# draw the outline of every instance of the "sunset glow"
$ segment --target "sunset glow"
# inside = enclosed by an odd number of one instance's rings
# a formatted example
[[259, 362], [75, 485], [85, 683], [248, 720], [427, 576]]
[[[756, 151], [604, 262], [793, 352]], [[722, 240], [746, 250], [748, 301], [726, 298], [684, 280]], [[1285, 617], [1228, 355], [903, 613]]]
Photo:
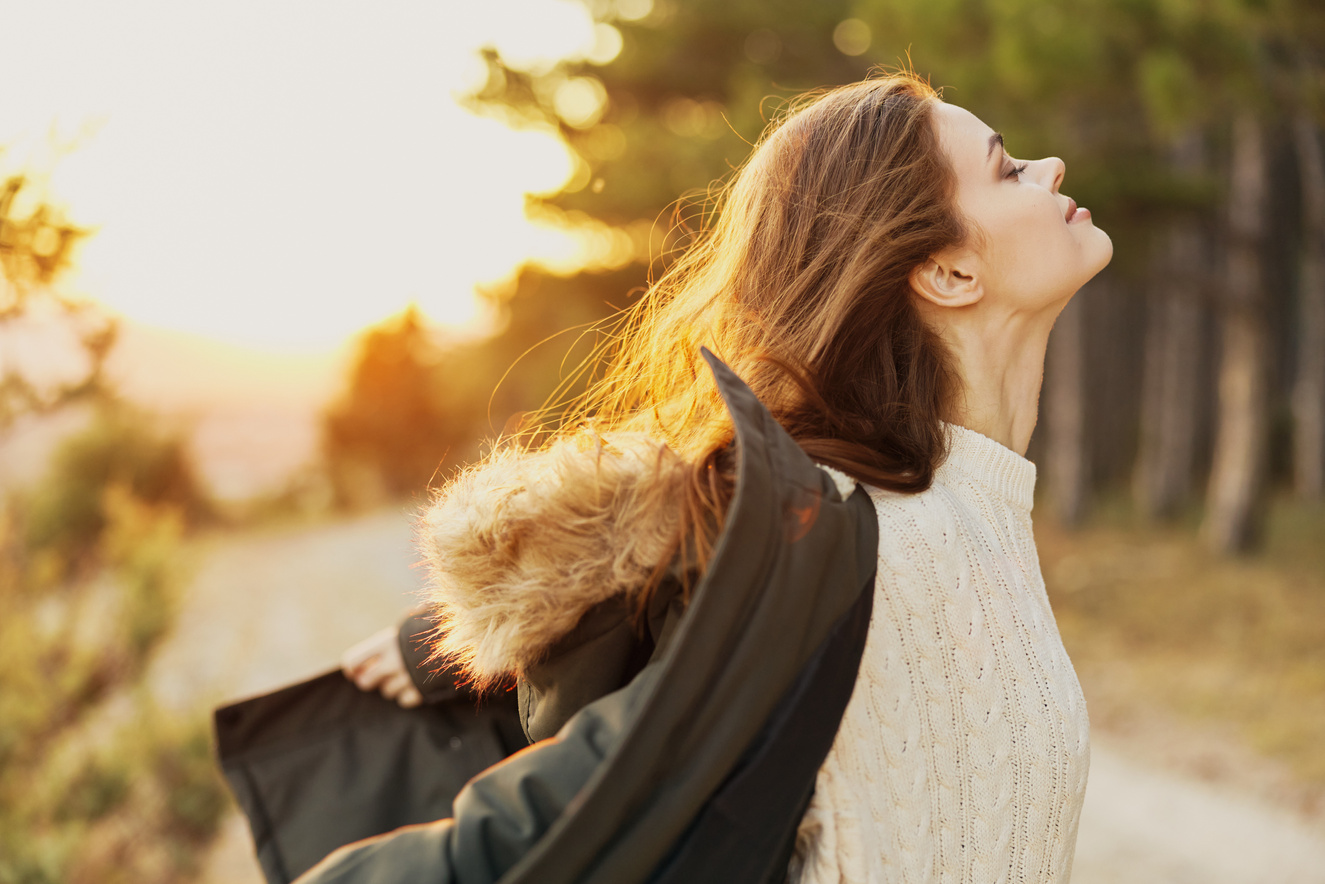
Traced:
[[[475, 321], [474, 285], [499, 280], [525, 257], [573, 263], [581, 246], [565, 232], [524, 219], [524, 194], [557, 189], [576, 172], [571, 157], [547, 131], [517, 131], [459, 108], [453, 97], [483, 76], [476, 49], [493, 43], [515, 64], [537, 65], [568, 55], [603, 56], [620, 47], [574, 0], [518, 0], [477, 4], [441, 0], [385, 3], [253, 2], [103, 4], [0, 1], [9, 36], [5, 51], [10, 85], [0, 97], [0, 162], [5, 170], [49, 169], [48, 194], [76, 223], [97, 229], [80, 252], [69, 286], [143, 323], [269, 350], [304, 351], [335, 348], [359, 329], [414, 302], [436, 320], [458, 324]], [[572, 86], [565, 97], [593, 115], [592, 97]]]

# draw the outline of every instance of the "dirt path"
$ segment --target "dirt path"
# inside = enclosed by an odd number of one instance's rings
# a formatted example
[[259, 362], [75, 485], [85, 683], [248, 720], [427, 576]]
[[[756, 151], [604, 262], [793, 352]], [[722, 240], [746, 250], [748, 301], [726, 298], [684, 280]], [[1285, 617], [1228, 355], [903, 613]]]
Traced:
[[[204, 545], [175, 634], [164, 644], [148, 676], [158, 699], [178, 708], [206, 708], [246, 694], [262, 692], [333, 667], [342, 649], [407, 611], [422, 577], [415, 569], [408, 518], [397, 512], [384, 512], [332, 524], [218, 538]], [[1254, 798], [1128, 760], [1104, 735], [1095, 734], [1087, 800], [1081, 823], [1073, 883], [1083, 884], [1325, 884], [1325, 832]], [[202, 884], [262, 884], [244, 821], [237, 815], [228, 820], [206, 864]]]
[[1072, 884], [1323, 884], [1325, 880], [1325, 832], [1286, 812], [1241, 793], [1140, 764], [1118, 753], [1104, 735], [1093, 734], [1089, 780], [1079, 833]]
[[158, 700], [177, 708], [197, 708], [268, 690], [333, 668], [341, 652], [355, 641], [394, 621], [415, 602], [411, 593], [421, 586], [422, 573], [415, 569], [410, 522], [403, 513], [388, 511], [320, 526], [278, 528], [248, 535], [216, 537], [203, 545], [176, 628], [154, 660], [147, 678]]
[[[287, 527], [240, 535], [217, 537], [202, 543], [176, 629], [156, 655], [147, 679], [157, 700], [175, 709], [208, 709], [241, 697], [264, 692], [333, 669], [342, 650], [381, 627], [394, 622], [415, 603], [412, 593], [421, 586], [422, 576], [415, 568], [409, 518], [396, 510], [313, 527]], [[202, 884], [263, 884], [246, 824], [237, 813], [228, 819], [205, 864]]]

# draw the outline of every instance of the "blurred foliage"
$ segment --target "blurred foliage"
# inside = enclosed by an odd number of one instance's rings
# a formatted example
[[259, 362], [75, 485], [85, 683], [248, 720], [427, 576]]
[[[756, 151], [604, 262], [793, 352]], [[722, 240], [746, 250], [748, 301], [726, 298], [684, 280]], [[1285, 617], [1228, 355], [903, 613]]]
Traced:
[[347, 392], [324, 416], [323, 448], [340, 504], [365, 504], [390, 496], [401, 496], [424, 486], [451, 445], [472, 422], [468, 414], [478, 399], [478, 390], [465, 389], [466, 372], [460, 370], [453, 357], [447, 358], [413, 307], [367, 332], [361, 337]]
[[[520, 124], [554, 127], [580, 159], [581, 170], [569, 186], [545, 201], [615, 224], [655, 220], [680, 193], [701, 193], [745, 159], [751, 144], [785, 100], [807, 90], [859, 80], [878, 68], [910, 64], [944, 90], [944, 95], [1004, 131], [1014, 156], [1070, 155], [1072, 193], [1114, 221], [1110, 228], [1127, 241], [1130, 223], [1173, 208], [1164, 145], [1175, 132], [1225, 118], [1238, 106], [1321, 108], [1321, 51], [1325, 44], [1325, 11], [1307, 1], [1205, 3], [1197, 0], [1092, 0], [1067, 6], [1050, 0], [839, 0], [813, 4], [744, 0], [719, 6], [692, 0], [657, 0], [649, 4], [585, 0], [596, 20], [619, 33], [621, 52], [604, 66], [576, 59], [548, 69], [518, 70], [489, 50], [487, 83], [469, 100], [472, 107]], [[575, 96], [596, 91], [602, 100], [589, 114]], [[1188, 209], [1209, 209], [1213, 192], [1199, 187], [1206, 198]]]
[[25, 800], [5, 808], [0, 831], [0, 882], [11, 884], [111, 884], [115, 882], [182, 882], [195, 880], [199, 859], [229, 805], [211, 750], [209, 723], [203, 716], [187, 719], [164, 714], [142, 698], [135, 698], [132, 720], [99, 722], [95, 732], [54, 746], [37, 769], [24, 776]]
[[[1301, 111], [1325, 121], [1325, 8], [1306, 0], [1090, 0], [1066, 6], [1053, 0], [834, 0], [815, 4], [745, 0], [721, 4], [684, 0], [584, 0], [601, 29], [614, 34], [621, 50], [606, 64], [575, 58], [548, 68], [518, 69], [489, 48], [487, 82], [467, 100], [472, 108], [518, 125], [551, 128], [577, 156], [578, 172], [560, 192], [531, 199], [532, 208], [572, 222], [584, 216], [627, 228], [636, 242], [635, 264], [614, 278], [586, 274], [572, 280], [582, 303], [621, 303], [628, 288], [640, 285], [685, 243], [706, 209], [705, 195], [750, 153], [750, 146], [789, 99], [807, 90], [858, 80], [881, 68], [912, 65], [945, 93], [1002, 131], [1014, 156], [1069, 156], [1068, 191], [1105, 221], [1117, 247], [1111, 272], [1136, 280], [1153, 272], [1152, 248], [1165, 224], [1177, 217], [1209, 218], [1222, 203], [1225, 185], [1217, 162], [1175, 175], [1170, 152], [1174, 138], [1193, 129], [1208, 131], [1216, 153], [1227, 150], [1227, 121], [1240, 109], [1275, 119]], [[527, 267], [521, 284], [534, 289], [546, 272]], [[569, 326], [548, 307], [549, 331]]]
[[[599, 51], [554, 65], [520, 69], [489, 48], [486, 81], [467, 99], [472, 108], [512, 123], [555, 131], [576, 156], [577, 172], [559, 192], [530, 198], [532, 212], [574, 225], [588, 219], [625, 229], [635, 245], [629, 285], [642, 285], [689, 242], [711, 208], [710, 197], [790, 99], [809, 90], [850, 82], [889, 68], [912, 67], [941, 89], [945, 98], [967, 108], [1004, 133], [1010, 152], [1019, 158], [1061, 154], [1069, 159], [1064, 190], [1092, 210], [1115, 242], [1115, 258], [1104, 275], [1116, 293], [1080, 344], [1104, 357], [1086, 375], [1101, 377], [1077, 397], [1089, 402], [1083, 475], [1100, 490], [1155, 460], [1152, 448], [1140, 453], [1140, 434], [1156, 425], [1155, 408], [1141, 415], [1141, 388], [1178, 389], [1168, 378], [1143, 377], [1139, 355], [1146, 339], [1185, 334], [1163, 319], [1165, 301], [1192, 298], [1186, 320], [1196, 340], [1186, 364], [1203, 399], [1178, 406], [1169, 396], [1161, 407], [1196, 410], [1190, 488], [1214, 472], [1205, 440], [1237, 454], [1221, 459], [1220, 487], [1230, 487], [1230, 472], [1251, 474], [1252, 502], [1218, 498], [1208, 519], [1246, 527], [1210, 537], [1226, 553], [1255, 542], [1266, 484], [1257, 461], [1288, 458], [1289, 439], [1310, 438], [1316, 419], [1309, 408], [1294, 405], [1292, 433], [1273, 435], [1247, 402], [1213, 401], [1219, 372], [1268, 374], [1272, 411], [1287, 411], [1299, 353], [1325, 347], [1303, 304], [1322, 295], [1302, 290], [1317, 275], [1301, 268], [1301, 253], [1320, 231], [1308, 230], [1289, 127], [1306, 125], [1318, 142], [1325, 125], [1325, 6], [1308, 0], [1085, 0], [1067, 6], [1054, 0], [834, 0], [814, 4], [744, 0], [719, 5], [690, 0], [583, 0], [597, 24]], [[1225, 357], [1218, 338], [1243, 320], [1223, 262], [1243, 234], [1228, 220], [1234, 120], [1264, 129], [1267, 152], [1258, 174], [1267, 202], [1257, 272], [1266, 331], [1253, 350]], [[604, 277], [583, 275], [572, 281], [585, 303], [620, 302], [623, 291], [606, 288]], [[1240, 419], [1271, 438], [1268, 454], [1229, 435]], [[1172, 237], [1190, 233], [1198, 243], [1181, 268], [1171, 264]], [[541, 270], [527, 267], [521, 282], [536, 290]], [[1174, 291], [1175, 273], [1194, 294]]]
[[107, 531], [112, 489], [120, 489], [144, 504], [173, 507], [189, 524], [196, 524], [210, 514], [208, 499], [192, 467], [182, 437], [161, 431], [148, 416], [121, 402], [104, 402], [97, 407], [89, 427], [63, 441], [55, 453], [45, 479], [37, 489], [15, 502], [24, 509], [27, 554], [47, 561], [42, 572], [59, 576], [93, 552]]
[[57, 284], [70, 263], [75, 248], [90, 232], [71, 223], [45, 200], [28, 175], [10, 173], [0, 185], [0, 344], [8, 332], [31, 321], [62, 324], [72, 332], [83, 357], [82, 371], [75, 377], [43, 382], [0, 350], [0, 433], [23, 415], [52, 411], [79, 399], [94, 398], [105, 391], [103, 367], [116, 338], [117, 327], [113, 319], [87, 302], [71, 298], [61, 292]]
[[[66, 581], [34, 592], [30, 560], [17, 549], [16, 537], [7, 537], [1, 586], [8, 615], [0, 626], [0, 653], [6, 675], [0, 693], [0, 765], [31, 759], [41, 752], [46, 737], [75, 721], [90, 703], [103, 697], [111, 687], [131, 681], [141, 670], [151, 646], [162, 635], [174, 608], [175, 554], [183, 523], [176, 509], [139, 502], [122, 486], [112, 486], [105, 491], [106, 530], [99, 539], [97, 555], [111, 573], [103, 579]], [[7, 525], [16, 524], [11, 508]]]
[[[84, 572], [54, 582], [46, 569], [48, 546], [30, 550], [21, 507], [7, 506], [0, 527], [0, 605], [7, 614], [0, 621], [0, 831], [0, 882], [182, 881], [191, 873], [197, 846], [212, 837], [223, 805], [222, 787], [213, 765], [206, 717], [180, 722], [154, 712], [148, 699], [133, 694], [154, 648], [173, 624], [182, 584], [180, 542], [187, 524], [186, 505], [163, 494], [155, 501], [139, 497], [130, 483], [93, 470], [94, 488], [67, 490], [74, 477], [57, 469], [46, 482], [66, 492], [46, 497], [38, 486], [37, 499], [65, 500], [75, 509], [99, 490], [95, 531], [70, 535], [89, 546], [81, 551]], [[67, 447], [79, 448], [86, 440], [74, 438]]]
[[[881, 69], [910, 65], [959, 103], [1002, 131], [1015, 157], [1061, 154], [1070, 158], [1066, 189], [1102, 221], [1117, 246], [1109, 273], [1128, 282], [1110, 332], [1090, 330], [1111, 362], [1098, 370], [1116, 385], [1139, 385], [1139, 372], [1118, 369], [1145, 333], [1145, 303], [1138, 317], [1126, 314], [1157, 282], [1155, 259], [1169, 226], [1183, 219], [1210, 229], [1216, 251], [1228, 246], [1214, 230], [1226, 199], [1230, 120], [1244, 111], [1273, 122], [1297, 115], [1325, 122], [1325, 7], [1307, 0], [1088, 0], [1067, 6], [1054, 0], [830, 0], [820, 3], [676, 0], [582, 0], [596, 22], [602, 52], [524, 70], [486, 48], [487, 79], [466, 101], [471, 108], [509, 123], [557, 132], [575, 156], [576, 172], [559, 192], [529, 197], [531, 214], [568, 224], [605, 223], [626, 232], [634, 246], [631, 262], [617, 270], [561, 276], [536, 266], [524, 266], [514, 283], [486, 294], [504, 315], [500, 331], [487, 341], [442, 345], [415, 356], [405, 320], [367, 337], [345, 401], [327, 417], [327, 450], [343, 503], [357, 485], [366, 499], [406, 494], [478, 453], [479, 439], [500, 433], [510, 422], [584, 383], [567, 375], [605, 332], [577, 333], [629, 303], [689, 240], [711, 206], [708, 196], [749, 154], [751, 145], [791, 99], [809, 90], [855, 81]], [[1116, 410], [1137, 407], [1135, 389], [1089, 397], [1110, 402], [1110, 412], [1091, 418], [1100, 431], [1093, 472], [1103, 481], [1119, 482], [1131, 463], [1137, 418]], [[1196, 131], [1212, 159], [1178, 170], [1173, 161], [1174, 142]], [[1221, 281], [1218, 268], [1193, 267], [1205, 312], [1216, 312]], [[1293, 270], [1280, 270], [1273, 308], [1276, 318], [1290, 312]], [[1270, 238], [1290, 259], [1297, 232], [1287, 228]], [[397, 350], [393, 361], [373, 351]], [[1276, 319], [1287, 336], [1292, 324]]]
[[[636, 279], [635, 269], [589, 273], [567, 278], [524, 269], [512, 283], [485, 293], [498, 313], [498, 332], [489, 338], [446, 344], [412, 308], [363, 334], [344, 394], [323, 416], [323, 451], [338, 505], [354, 508], [415, 494], [479, 455], [481, 440], [494, 438], [518, 425], [523, 414], [582, 389], [585, 379], [574, 372], [604, 333], [592, 326], [625, 305]], [[616, 300], [599, 297], [610, 291]]]
[[22, 174], [10, 174], [0, 187], [0, 273], [4, 280], [4, 287], [0, 291], [0, 319], [26, 309], [26, 300], [42, 288], [50, 285], [68, 265], [74, 245], [88, 233], [71, 223], [45, 201], [39, 199], [25, 206], [32, 184], [30, 178]]
[[38, 327], [64, 326], [79, 368], [73, 377], [49, 378], [0, 347], [0, 433], [22, 419], [87, 402], [93, 418], [86, 429], [64, 440], [43, 479], [24, 493], [0, 498], [0, 806], [0, 884], [64, 884], [68, 882], [180, 882], [191, 879], [200, 847], [212, 837], [225, 806], [223, 788], [212, 760], [207, 719], [180, 720], [158, 713], [137, 688], [153, 648], [173, 625], [181, 584], [180, 541], [185, 530], [211, 513], [179, 436], [163, 432], [146, 416], [118, 399], [102, 377], [103, 364], [115, 340], [115, 324], [89, 305], [66, 297], [58, 287], [74, 246], [85, 235], [42, 200], [25, 176], [10, 176], [0, 188], [0, 343]]

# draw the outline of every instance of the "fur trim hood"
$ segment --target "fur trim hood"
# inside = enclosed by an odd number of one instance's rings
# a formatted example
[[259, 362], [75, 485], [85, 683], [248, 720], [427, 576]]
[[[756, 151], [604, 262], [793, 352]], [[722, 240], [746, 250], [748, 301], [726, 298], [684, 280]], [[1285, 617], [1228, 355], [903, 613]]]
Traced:
[[536, 662], [592, 608], [607, 599], [639, 588], [672, 556], [678, 528], [677, 499], [685, 465], [669, 448], [645, 435], [621, 433], [605, 438], [563, 440], [540, 451], [507, 450], [464, 472], [441, 490], [419, 522], [419, 543], [428, 571], [427, 599], [435, 625], [433, 658], [447, 661], [480, 687], [520, 673]]

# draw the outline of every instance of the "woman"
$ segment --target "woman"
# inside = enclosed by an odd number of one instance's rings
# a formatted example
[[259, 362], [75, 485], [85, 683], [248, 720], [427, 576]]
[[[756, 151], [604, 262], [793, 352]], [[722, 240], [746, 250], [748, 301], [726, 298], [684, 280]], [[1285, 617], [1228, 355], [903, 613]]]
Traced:
[[[427, 519], [423, 543], [433, 565], [439, 655], [457, 662], [479, 684], [512, 675], [536, 685], [538, 666], [595, 606], [621, 599], [639, 613], [674, 580], [684, 590], [704, 568], [730, 496], [730, 424], [711, 380], [698, 367], [698, 349], [706, 345], [733, 368], [806, 453], [843, 480], [863, 483], [877, 513], [879, 544], [874, 608], [855, 686], [798, 832], [789, 877], [802, 881], [1068, 881], [1088, 766], [1088, 721], [1079, 685], [1060, 641], [1040, 574], [1030, 518], [1035, 467], [1023, 457], [1034, 427], [1048, 333], [1067, 301], [1112, 257], [1111, 241], [1060, 188], [1065, 166], [1057, 157], [1019, 163], [1006, 153], [1000, 135], [908, 73], [866, 81], [810, 97], [772, 128], [724, 193], [713, 224], [631, 312], [604, 375], [543, 448], [506, 452], [445, 488]], [[501, 598], [482, 614], [456, 585], [491, 586], [492, 574], [464, 569], [512, 538], [485, 514], [518, 498], [523, 512], [549, 515], [513, 543], [548, 576], [585, 568], [592, 597], [539, 594], [540, 613], [519, 619]], [[600, 491], [602, 458], [624, 467], [615, 486], [645, 487], [653, 504], [602, 522], [591, 544], [566, 515]], [[345, 670], [361, 685], [417, 702], [408, 683], [370, 643], [348, 657]], [[520, 483], [526, 474], [555, 480]]]

